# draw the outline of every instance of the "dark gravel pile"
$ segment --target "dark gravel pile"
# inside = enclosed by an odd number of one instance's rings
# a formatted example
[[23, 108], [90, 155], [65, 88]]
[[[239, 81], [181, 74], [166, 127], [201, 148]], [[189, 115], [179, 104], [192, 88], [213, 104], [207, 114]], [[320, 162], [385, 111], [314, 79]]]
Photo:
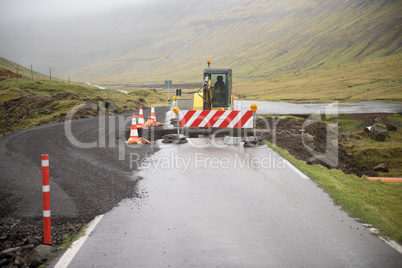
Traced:
[[[52, 245], [56, 247], [62, 242], [65, 234], [77, 233], [81, 227], [92, 220], [95, 216], [106, 213], [124, 199], [136, 197], [136, 189], [137, 179], [134, 175], [139, 160], [149, 156], [158, 149], [156, 145], [129, 146], [125, 145], [126, 135], [131, 126], [132, 113], [123, 115], [110, 115], [103, 118], [92, 118], [73, 120], [70, 129], [72, 135], [67, 135], [69, 127], [62, 123], [54, 123], [24, 130], [15, 132], [0, 138], [0, 186], [2, 190], [2, 196], [0, 200], [0, 252], [6, 249], [42, 243], [43, 228], [42, 211], [41, 154], [49, 154], [50, 162], [50, 185], [52, 225]], [[163, 122], [168, 107], [156, 108], [157, 120]], [[0, 268], [4, 265], [4, 256], [0, 255]], [[150, 115], [150, 110], [144, 110], [144, 119]]]

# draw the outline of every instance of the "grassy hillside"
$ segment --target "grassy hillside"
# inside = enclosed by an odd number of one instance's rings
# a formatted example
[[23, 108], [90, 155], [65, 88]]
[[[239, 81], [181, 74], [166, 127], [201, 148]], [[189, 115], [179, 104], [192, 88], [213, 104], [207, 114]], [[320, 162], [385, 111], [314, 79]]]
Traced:
[[[31, 70], [16, 63], [8, 60], [4, 58], [0, 57], [0, 71], [3, 70], [4, 74], [1, 76], [8, 77], [7, 73], [10, 73], [11, 78], [12, 77], [16, 77], [18, 71], [19, 77], [24, 78], [31, 79], [33, 73], [33, 78], [36, 80], [40, 79], [41, 80], [50, 80], [50, 76], [39, 73], [35, 71], [34, 70], [31, 74]], [[57, 80], [60, 81], [59, 79], [53, 77], [53, 80]], [[16, 74], [11, 74], [11, 73], [15, 73]]]
[[[122, 10], [101, 16], [69, 20], [35, 22], [22, 28], [18, 34], [3, 28], [7, 42], [2, 43], [0, 52], [25, 65], [31, 64], [47, 71], [50, 65], [57, 76], [66, 79], [71, 76], [74, 80], [108, 82], [160, 83], [168, 78], [177, 83], [201, 82], [202, 71], [208, 58], [212, 60], [212, 66], [231, 67], [234, 72], [234, 93], [260, 99], [290, 100], [333, 99], [358, 100], [377, 99], [386, 94], [385, 99], [400, 100], [400, 95], [395, 96], [394, 92], [400, 91], [402, 43], [402, 5], [400, 0], [339, 0], [325, 1], [317, 0], [283, 1], [265, 0], [243, 1], [239, 0], [203, 1], [188, 0], [184, 1], [152, 2], [133, 9]], [[33, 41], [29, 44], [22, 42], [21, 37]], [[386, 82], [393, 83], [391, 88]], [[387, 60], [392, 61], [388, 67]]]
[[234, 92], [241, 98], [260, 100], [298, 102], [325, 102], [338, 101], [342, 102], [375, 100], [384, 101], [402, 102], [402, 54], [392, 56], [384, 57], [334, 66], [276, 76], [251, 80], [246, 82], [242, 81], [234, 85]]
[[34, 74], [35, 80], [27, 79], [25, 74], [30, 71], [19, 65], [19, 73], [24, 73], [24, 78], [19, 78], [17, 83], [16, 73], [12, 72], [18, 65], [0, 58], [0, 73], [6, 69], [9, 76], [0, 75], [0, 136], [9, 133], [13, 131], [47, 123], [52, 122], [64, 121], [68, 113], [75, 107], [81, 107], [86, 104], [86, 109], [82, 109], [75, 113], [73, 118], [81, 118], [99, 115], [99, 107], [105, 107], [103, 114], [120, 113], [138, 109], [141, 104], [145, 108], [150, 107], [152, 103], [156, 103], [164, 100], [157, 92], [151, 89], [136, 90], [128, 94], [120, 93], [113, 93], [93, 87], [71, 84], [61, 81], [57, 81], [39, 80], [40, 74]]
[[[186, 13], [186, 9], [178, 10], [180, 21], [169, 20], [164, 24], [157, 24], [157, 28], [151, 28], [143, 42], [138, 44], [120, 57], [115, 58], [102, 66], [98, 64], [92, 65], [89, 75], [97, 78], [95, 72], [105, 74], [105, 79], [116, 80], [134, 79], [141, 81], [159, 81], [169, 77], [179, 82], [200, 81], [200, 69], [205, 66], [206, 59], [211, 58], [214, 66], [229, 66], [236, 71], [235, 82], [253, 79], [258, 79], [308, 70], [365, 60], [369, 60], [402, 52], [400, 45], [402, 38], [401, 34], [402, 11], [400, 1], [325, 1], [303, 0], [295, 2], [290, 0], [276, 1], [255, 0], [247, 3], [236, 0], [231, 8], [220, 7], [208, 9], [208, 16], [201, 14]], [[119, 66], [119, 72], [114, 72], [112, 76], [107, 74], [106, 68], [116, 70]], [[80, 72], [90, 71], [85, 65]]]

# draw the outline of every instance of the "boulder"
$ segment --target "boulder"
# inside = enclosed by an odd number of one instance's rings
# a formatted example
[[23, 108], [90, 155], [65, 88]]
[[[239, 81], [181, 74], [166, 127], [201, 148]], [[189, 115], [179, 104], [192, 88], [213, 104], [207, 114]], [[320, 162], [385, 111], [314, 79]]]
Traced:
[[28, 266], [31, 267], [37, 267], [46, 261], [51, 256], [55, 249], [51, 246], [45, 245], [39, 245], [31, 252], [23, 258], [24, 263]]
[[309, 165], [313, 165], [322, 163], [314, 156], [312, 156], [308, 158], [307, 163]]
[[389, 169], [386, 163], [381, 163], [374, 167], [374, 171], [379, 172], [383, 172], [388, 173], [389, 171]]
[[388, 120], [385, 118], [381, 118], [379, 117], [374, 120], [376, 124], [377, 123], [380, 124], [385, 125], [388, 131], [397, 131], [397, 129], [396, 125], [393, 124]]
[[381, 124], [375, 123], [377, 124], [372, 125], [370, 129], [370, 135], [374, 140], [379, 141], [385, 141], [388, 136], [388, 131], [386, 126]]

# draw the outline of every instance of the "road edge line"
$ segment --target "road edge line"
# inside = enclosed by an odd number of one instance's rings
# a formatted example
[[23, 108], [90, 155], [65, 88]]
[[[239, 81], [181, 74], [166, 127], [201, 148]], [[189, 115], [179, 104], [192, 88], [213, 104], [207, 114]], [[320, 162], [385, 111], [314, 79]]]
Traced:
[[72, 243], [71, 247], [67, 250], [53, 268], [66, 268], [71, 262], [82, 246], [100, 221], [102, 219], [103, 215], [99, 215], [94, 218], [90, 223], [85, 231], [85, 234], [76, 241]]
[[304, 179], [306, 180], [310, 180], [310, 178], [297, 168], [291, 163], [288, 160], [284, 159], [286, 162], [287, 166], [291, 168], [300, 176]]
[[402, 254], [402, 246], [397, 243], [396, 241], [392, 240], [388, 240], [380, 236], [378, 237], [390, 246], [396, 250], [401, 254]]

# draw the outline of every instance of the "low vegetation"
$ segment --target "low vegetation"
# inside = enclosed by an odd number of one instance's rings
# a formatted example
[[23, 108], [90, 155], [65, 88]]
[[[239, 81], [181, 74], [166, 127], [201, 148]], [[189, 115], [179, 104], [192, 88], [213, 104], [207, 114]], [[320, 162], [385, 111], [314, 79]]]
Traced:
[[363, 131], [365, 127], [371, 126], [373, 124], [373, 120], [367, 120], [361, 121], [353, 118], [359, 115], [349, 115], [345, 116], [342, 116], [340, 122], [342, 122], [339, 128], [340, 134], [342, 137], [341, 144], [343, 144], [345, 149], [354, 156], [355, 160], [365, 165], [373, 167], [384, 162], [389, 168], [389, 173], [379, 172], [379, 176], [384, 177], [402, 177], [402, 168], [401, 164], [402, 154], [402, 132], [401, 128], [402, 124], [402, 116], [398, 115], [389, 116], [383, 119], [382, 120], [397, 127], [397, 131], [389, 131], [389, 137], [384, 141], [375, 141], [369, 136], [365, 135]]
[[373, 60], [352, 63], [319, 69], [263, 78], [255, 79], [251, 81], [234, 84], [234, 91], [236, 95], [252, 100], [278, 101], [311, 103], [318, 102], [332, 102], [337, 101], [344, 102], [367, 101], [383, 101], [402, 102], [402, 76], [400, 70], [402, 59], [402, 54], [386, 57]]
[[13, 131], [52, 122], [64, 121], [68, 113], [75, 107], [85, 105], [86, 109], [80, 109], [79, 112], [75, 113], [73, 119], [99, 115], [99, 109], [103, 109], [102, 112], [106, 114], [121, 113], [134, 110], [138, 110], [141, 104], [145, 108], [150, 107], [152, 103], [157, 103], [164, 100], [156, 91], [150, 89], [138, 90], [133, 91], [128, 94], [115, 91], [104, 90], [91, 86], [85, 85], [71, 84], [61, 81], [32, 80], [28, 78], [15, 78], [0, 76], [0, 135], [4, 135]]

